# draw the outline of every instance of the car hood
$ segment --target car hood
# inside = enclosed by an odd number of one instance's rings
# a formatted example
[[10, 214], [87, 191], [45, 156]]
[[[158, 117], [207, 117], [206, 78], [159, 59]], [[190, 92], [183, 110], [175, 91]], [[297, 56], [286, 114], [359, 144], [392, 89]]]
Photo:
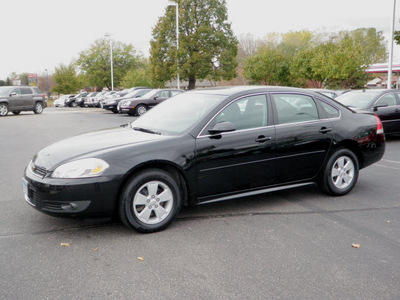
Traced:
[[124, 127], [122, 128], [115, 128], [98, 131], [77, 136], [60, 141], [45, 147], [36, 154], [33, 159], [34, 164], [48, 170], [53, 170], [58, 166], [68, 161], [89, 157], [99, 157], [105, 151], [110, 151], [124, 147], [130, 146], [136, 144], [148, 143], [170, 138], [170, 137], [136, 131], [129, 127]]

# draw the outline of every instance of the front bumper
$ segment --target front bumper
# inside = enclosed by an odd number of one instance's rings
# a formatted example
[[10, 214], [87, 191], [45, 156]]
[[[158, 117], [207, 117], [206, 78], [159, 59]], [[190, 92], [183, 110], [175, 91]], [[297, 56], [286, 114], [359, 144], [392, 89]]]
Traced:
[[112, 217], [116, 206], [118, 194], [119, 180], [115, 178], [106, 177], [102, 177], [78, 179], [58, 179], [46, 177], [41, 178], [31, 174], [25, 173], [22, 179], [22, 184], [25, 200], [34, 208], [46, 214], [58, 217], [93, 218], [102, 217]]

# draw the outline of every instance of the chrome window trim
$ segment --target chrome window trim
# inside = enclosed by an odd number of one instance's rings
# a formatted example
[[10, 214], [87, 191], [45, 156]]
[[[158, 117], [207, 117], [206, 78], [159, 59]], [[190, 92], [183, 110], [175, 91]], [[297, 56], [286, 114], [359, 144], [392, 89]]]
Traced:
[[[218, 114], [228, 106], [234, 102], [247, 97], [263, 95], [266, 97], [267, 105], [268, 103], [268, 96], [275, 94], [293, 94], [306, 96], [311, 97], [314, 101], [316, 100], [321, 101], [337, 110], [339, 113], [339, 117], [330, 118], [328, 117], [324, 118], [320, 118], [316, 120], [305, 121], [289, 123], [281, 124], [277, 124], [269, 125], [261, 127], [232, 131], [232, 132], [221, 133], [222, 136], [232, 134], [239, 133], [247, 131], [258, 130], [264, 128], [272, 128], [278, 126], [287, 126], [313, 122], [314, 123], [328, 120], [332, 120], [332, 121], [341, 119], [342, 114], [341, 110], [332, 104], [325, 100], [310, 94], [298, 92], [294, 92], [290, 91], [291, 92], [264, 92], [247, 95], [236, 98], [231, 101], [218, 111], [206, 124], [200, 131], [196, 138], [198, 139], [203, 138], [208, 138], [215, 135], [200, 135], [210, 123], [215, 119]], [[273, 101], [273, 99], [270, 100]]]

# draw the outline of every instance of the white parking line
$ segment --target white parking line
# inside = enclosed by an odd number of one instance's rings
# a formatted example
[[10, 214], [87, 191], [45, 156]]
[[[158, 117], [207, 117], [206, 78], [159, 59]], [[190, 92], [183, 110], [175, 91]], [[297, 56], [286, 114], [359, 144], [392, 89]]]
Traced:
[[390, 160], [382, 159], [382, 161], [386, 161], [387, 162], [400, 164], [400, 162], [398, 161], [394, 161]]

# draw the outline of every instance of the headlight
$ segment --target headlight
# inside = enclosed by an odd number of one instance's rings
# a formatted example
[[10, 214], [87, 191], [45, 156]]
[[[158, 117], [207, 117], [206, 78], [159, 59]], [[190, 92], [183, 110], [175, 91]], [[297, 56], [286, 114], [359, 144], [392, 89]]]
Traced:
[[56, 178], [81, 178], [96, 177], [102, 175], [109, 166], [106, 162], [100, 159], [94, 158], [87, 158], [66, 163], [56, 168], [54, 172], [52, 173], [51, 177]]

